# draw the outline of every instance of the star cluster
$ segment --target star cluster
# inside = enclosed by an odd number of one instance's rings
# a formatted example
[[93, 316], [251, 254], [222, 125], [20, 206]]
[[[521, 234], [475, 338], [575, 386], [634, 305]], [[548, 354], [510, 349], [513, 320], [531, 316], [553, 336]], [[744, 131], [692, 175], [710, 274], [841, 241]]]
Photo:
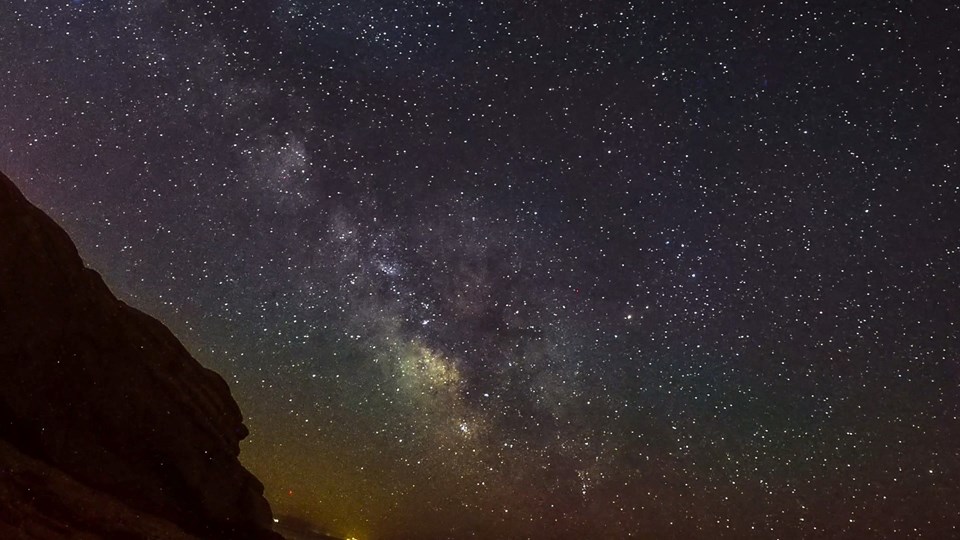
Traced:
[[960, 77], [960, 9], [948, 2], [789, 3], [657, 2], [189, 0], [10, 2], [0, 8], [0, 167], [71, 232], [85, 258], [123, 299], [161, 317], [202, 361], [226, 377], [252, 428], [241, 458], [264, 482], [278, 519], [302, 518], [333, 534], [366, 538], [952, 537], [960, 534]]

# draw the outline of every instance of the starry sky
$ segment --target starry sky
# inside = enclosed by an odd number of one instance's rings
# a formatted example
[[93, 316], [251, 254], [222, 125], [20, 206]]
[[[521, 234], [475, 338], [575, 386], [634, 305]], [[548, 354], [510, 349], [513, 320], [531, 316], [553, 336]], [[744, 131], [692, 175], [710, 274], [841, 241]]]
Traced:
[[279, 519], [297, 518], [332, 534], [368, 539], [437, 538], [688, 538], [947, 537], [960, 535], [960, 66], [960, 7], [950, 2], [550, 2], [543, 0], [410, 1], [396, 0], [3, 0], [0, 4], [0, 168], [70, 232], [82, 254], [122, 299], [161, 318], [200, 360], [227, 378], [252, 432], [240, 457], [260, 479]]

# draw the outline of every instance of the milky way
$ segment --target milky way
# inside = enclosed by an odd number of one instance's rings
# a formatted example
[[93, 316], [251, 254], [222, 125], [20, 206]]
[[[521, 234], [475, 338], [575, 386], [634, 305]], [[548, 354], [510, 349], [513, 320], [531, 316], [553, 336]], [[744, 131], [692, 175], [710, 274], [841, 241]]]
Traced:
[[492, 1], [454, 2], [257, 0], [3, 1], [0, 13], [0, 167], [73, 235], [84, 257], [123, 299], [162, 318], [200, 360], [227, 378], [252, 430], [241, 458], [264, 482], [277, 516], [307, 519], [319, 530], [362, 538], [952, 537], [960, 534], [960, 40], [960, 10], [949, 3], [768, 4]]

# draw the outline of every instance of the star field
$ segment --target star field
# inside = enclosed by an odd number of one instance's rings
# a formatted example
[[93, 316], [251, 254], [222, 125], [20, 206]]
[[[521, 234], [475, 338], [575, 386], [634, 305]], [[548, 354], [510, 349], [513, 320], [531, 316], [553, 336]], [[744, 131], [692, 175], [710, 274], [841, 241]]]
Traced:
[[87, 261], [125, 301], [159, 316], [201, 361], [226, 378], [252, 429], [240, 459], [261, 479], [278, 519], [301, 518], [332, 534], [362, 538], [945, 538], [960, 535], [960, 43], [960, 9], [950, 2], [806, 3], [446, 1], [7, 0], [0, 9], [0, 167], [69, 231]]

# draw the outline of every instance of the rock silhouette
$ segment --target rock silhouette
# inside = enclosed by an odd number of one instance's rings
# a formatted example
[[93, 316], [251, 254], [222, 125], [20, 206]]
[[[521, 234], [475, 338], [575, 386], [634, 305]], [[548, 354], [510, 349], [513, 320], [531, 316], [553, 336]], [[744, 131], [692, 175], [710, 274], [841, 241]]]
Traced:
[[[95, 271], [86, 268], [69, 236], [51, 219], [26, 200], [7, 177], [0, 173], [0, 442], [0, 518], [0, 537], [75, 537], [77, 530], [95, 537], [249, 539], [281, 538], [270, 531], [272, 516], [260, 482], [239, 463], [239, 441], [247, 435], [240, 411], [222, 377], [200, 365], [162, 323], [116, 299]], [[106, 504], [110, 513], [96, 517]]]

